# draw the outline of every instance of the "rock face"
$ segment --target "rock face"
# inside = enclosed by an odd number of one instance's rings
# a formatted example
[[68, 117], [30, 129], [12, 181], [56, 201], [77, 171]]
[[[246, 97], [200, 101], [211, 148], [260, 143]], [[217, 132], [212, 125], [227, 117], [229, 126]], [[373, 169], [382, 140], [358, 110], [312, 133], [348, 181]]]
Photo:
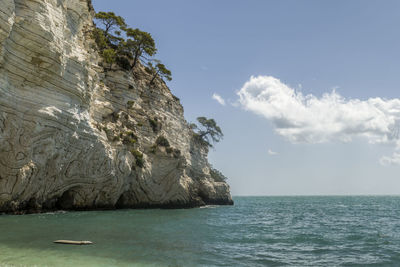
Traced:
[[177, 98], [173, 96], [161, 79], [151, 86], [145, 72], [139, 68], [134, 75], [116, 68], [111, 71], [104, 71], [91, 34], [93, 28], [91, 3], [85, 0], [1, 0], [0, 9], [0, 212], [37, 211], [55, 209], [84, 209], [134, 207], [192, 207], [208, 204], [232, 204], [228, 185], [222, 181], [218, 182], [211, 177], [207, 157], [208, 149], [197, 141], [183, 116], [183, 109]]

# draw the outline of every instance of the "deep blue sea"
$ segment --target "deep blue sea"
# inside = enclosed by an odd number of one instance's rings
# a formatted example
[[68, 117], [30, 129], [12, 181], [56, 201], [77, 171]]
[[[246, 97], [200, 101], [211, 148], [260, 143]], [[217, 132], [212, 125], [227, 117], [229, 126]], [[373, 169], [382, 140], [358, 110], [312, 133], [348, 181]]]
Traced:
[[[235, 197], [235, 206], [208, 207], [193, 209], [169, 210], [130, 210], [54, 213], [17, 216], [4, 215], [0, 216], [0, 266], [400, 266], [400, 196], [356, 196], [336, 197], [312, 196], [310, 197]], [[96, 243], [90, 246], [57, 245], [51, 242], [58, 239], [90, 240]]]

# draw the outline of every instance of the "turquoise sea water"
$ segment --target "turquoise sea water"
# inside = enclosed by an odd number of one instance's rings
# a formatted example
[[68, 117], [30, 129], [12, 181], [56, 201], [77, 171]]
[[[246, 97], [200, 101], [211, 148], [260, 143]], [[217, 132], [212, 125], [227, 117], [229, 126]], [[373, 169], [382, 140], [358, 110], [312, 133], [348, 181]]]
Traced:
[[[400, 266], [400, 197], [355, 197], [235, 197], [235, 206], [226, 206], [179, 210], [131, 210], [59, 213], [16, 216], [0, 216], [0, 265], [11, 266], [289, 266]], [[57, 239], [90, 240], [96, 243], [91, 246], [56, 245], [51, 242]]]

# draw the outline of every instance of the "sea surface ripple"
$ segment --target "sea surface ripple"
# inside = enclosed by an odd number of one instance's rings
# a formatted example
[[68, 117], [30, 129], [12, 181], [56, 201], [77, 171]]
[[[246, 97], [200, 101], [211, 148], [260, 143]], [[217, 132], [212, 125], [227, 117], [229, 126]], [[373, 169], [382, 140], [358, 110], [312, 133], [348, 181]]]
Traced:
[[[16, 216], [4, 215], [0, 216], [0, 266], [400, 266], [400, 197], [396, 196], [300, 196], [298, 197], [235, 197], [235, 206], [213, 206], [196, 209], [166, 210], [130, 210], [54, 213]], [[56, 239], [91, 240], [96, 244], [90, 246], [73, 246], [53, 244]]]

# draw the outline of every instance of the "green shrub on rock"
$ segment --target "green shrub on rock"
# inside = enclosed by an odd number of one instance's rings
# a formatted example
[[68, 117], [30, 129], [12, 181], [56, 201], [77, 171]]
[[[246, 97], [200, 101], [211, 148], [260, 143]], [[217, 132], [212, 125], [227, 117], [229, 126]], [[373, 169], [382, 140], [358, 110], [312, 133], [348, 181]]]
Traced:
[[173, 149], [173, 155], [175, 158], [179, 158], [181, 154], [181, 151], [178, 149]]
[[133, 145], [137, 143], [138, 139], [138, 138], [132, 131], [128, 131], [124, 133], [122, 139], [123, 139], [123, 143], [126, 145]]
[[225, 176], [219, 171], [211, 166], [210, 167], [210, 174], [212, 179], [217, 182], [225, 182], [227, 179], [227, 177]]
[[131, 149], [133, 150], [130, 150], [130, 152], [135, 158], [136, 165], [141, 168], [143, 168], [144, 165], [143, 154], [139, 151], [135, 149]]
[[128, 108], [132, 108], [134, 104], [134, 101], [131, 101], [131, 100], [127, 102], [127, 106]]
[[161, 123], [159, 123], [157, 118], [151, 119], [152, 118], [148, 118], [149, 123], [154, 133], [157, 133], [160, 129], [161, 131]]
[[160, 146], [166, 147], [170, 147], [169, 141], [163, 136], [159, 136], [156, 140], [156, 144]]

